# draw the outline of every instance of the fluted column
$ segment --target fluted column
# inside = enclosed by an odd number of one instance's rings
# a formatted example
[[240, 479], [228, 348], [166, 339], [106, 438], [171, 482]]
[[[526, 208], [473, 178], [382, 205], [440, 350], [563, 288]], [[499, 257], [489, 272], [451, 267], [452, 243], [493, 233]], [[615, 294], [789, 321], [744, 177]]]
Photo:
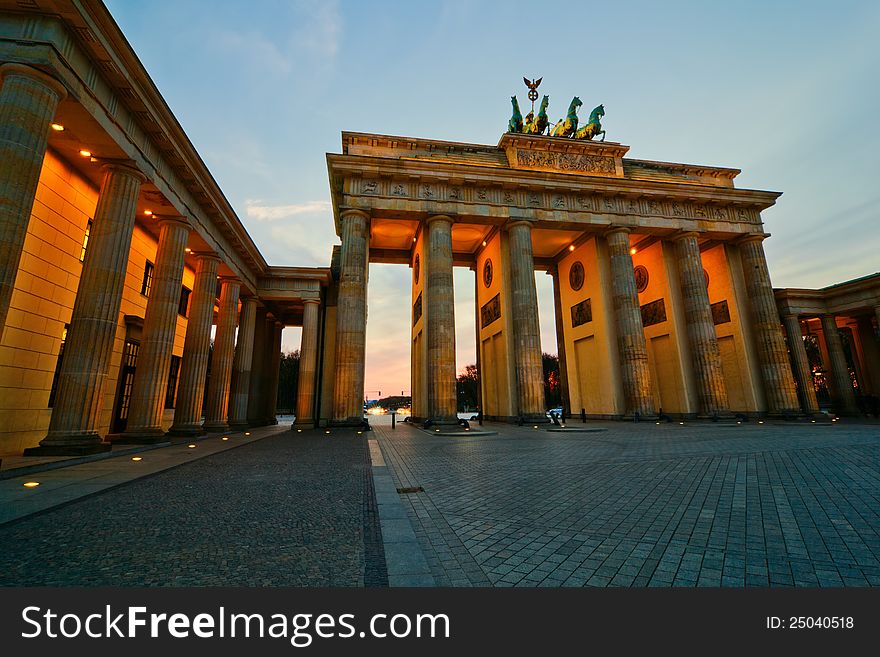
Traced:
[[61, 83], [48, 75], [31, 67], [19, 64], [8, 63], [0, 66], [0, 169], [0, 337], [4, 329], [46, 149], [50, 125], [58, 104], [67, 94]]
[[625, 415], [630, 415], [637, 412], [644, 417], [656, 414], [650, 377], [646, 343], [632, 261], [630, 250], [629, 228], [614, 228], [606, 234], [610, 257], [613, 301], [618, 339], [618, 346], [626, 406]]
[[531, 224], [527, 221], [518, 221], [508, 224], [511, 304], [511, 311], [514, 341], [513, 345], [517, 384], [518, 414], [530, 421], [546, 421], [541, 344], [531, 236]]
[[833, 315], [824, 313], [821, 318], [822, 329], [830, 361], [832, 393], [837, 406], [840, 412], [848, 414], [857, 414], [858, 410], [849, 370], [844, 353], [840, 333]]
[[129, 412], [126, 430], [120, 437], [114, 438], [114, 442], [149, 443], [163, 440], [162, 420], [170, 363], [176, 330], [184, 264], [185, 249], [190, 229], [185, 221], [175, 218], [164, 218], [159, 221], [160, 233], [152, 284], [145, 314], [143, 334], [132, 389]]
[[204, 429], [209, 432], [220, 432], [228, 430], [228, 414], [233, 355], [236, 329], [238, 321], [238, 305], [240, 289], [240, 282], [234, 279], [222, 279], [218, 321], [215, 333], [214, 346], [212, 357], [212, 372], [208, 389]]
[[798, 316], [794, 314], [784, 315], [784, 320], [794, 373], [800, 393], [802, 408], [806, 414], [818, 413], [819, 409], [812, 378], [812, 374], [809, 364], [804, 344], [800, 321]]
[[455, 359], [455, 329], [452, 243], [451, 231], [452, 221], [448, 216], [432, 216], [426, 221], [425, 269], [424, 290], [425, 298], [424, 309], [427, 350], [426, 358], [428, 417], [438, 424], [457, 424], [457, 403]]
[[768, 411], [773, 414], [796, 413], [800, 411], [792, 373], [780, 326], [779, 317], [762, 243], [763, 235], [749, 237], [740, 242], [740, 252], [747, 293], [750, 302], [752, 321], [755, 333], [768, 407]]
[[252, 297], [241, 298], [241, 307], [238, 332], [238, 338], [233, 363], [233, 372], [231, 382], [231, 393], [229, 409], [229, 426], [234, 429], [245, 429], [248, 425], [247, 416], [254, 342], [256, 311], [256, 299]]
[[201, 421], [205, 389], [205, 379], [207, 371], [216, 287], [219, 258], [212, 254], [200, 254], [197, 258], [197, 266], [190, 310], [187, 326], [175, 408], [174, 421], [169, 433], [176, 435], [197, 435], [203, 432]]
[[252, 427], [262, 426], [264, 421], [263, 412], [265, 406], [264, 402], [265, 361], [266, 342], [268, 338], [266, 334], [267, 318], [267, 313], [263, 308], [258, 308], [256, 314], [252, 356], [252, 362], [248, 402], [247, 419], [248, 425]]
[[134, 169], [116, 165], [104, 166], [102, 183], [70, 323], [48, 434], [38, 447], [29, 449], [26, 454], [61, 455], [92, 453], [109, 449], [109, 443], [102, 443], [99, 433], [100, 417], [111, 360], [135, 219], [137, 199], [144, 176]]
[[567, 365], [566, 345], [564, 329], [564, 317], [562, 309], [560, 281], [558, 267], [555, 263], [548, 272], [552, 277], [553, 285], [555, 320], [559, 369], [561, 400], [564, 411], [570, 414], [572, 412], [570, 398]]
[[296, 425], [306, 425], [314, 423], [314, 399], [317, 358], [318, 332], [320, 299], [304, 299], [304, 306], [299, 368], [296, 411]]
[[277, 419], [277, 403], [280, 371], [281, 342], [283, 325], [277, 321], [273, 321], [268, 325], [267, 330], [270, 340], [266, 354], [267, 371], [266, 376], [266, 394], [264, 400], [264, 414], [265, 424], [270, 425], [278, 424]]
[[364, 373], [366, 321], [366, 291], [368, 256], [368, 216], [362, 211], [350, 210], [343, 213], [340, 219], [341, 229], [340, 278], [338, 286], [338, 298], [336, 332], [333, 425], [359, 425], [363, 418]]
[[729, 413], [729, 402], [718, 343], [703, 270], [697, 233], [689, 232], [676, 237], [675, 242], [687, 334], [700, 401], [699, 412], [705, 416], [713, 416]]

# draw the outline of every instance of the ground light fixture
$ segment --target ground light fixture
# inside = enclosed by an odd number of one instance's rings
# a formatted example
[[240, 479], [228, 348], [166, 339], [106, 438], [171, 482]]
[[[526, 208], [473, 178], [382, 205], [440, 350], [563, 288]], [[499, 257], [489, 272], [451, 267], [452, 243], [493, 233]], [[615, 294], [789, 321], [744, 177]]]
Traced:
[[330, 430], [326, 430], [325, 433], [325, 434], [329, 435], [331, 433]]
[[186, 446], [190, 449], [192, 449], [196, 448], [196, 444], [195, 443], [191, 443]]
[[32, 481], [28, 481], [23, 484], [24, 487], [29, 488], [34, 488], [40, 485], [40, 482]]
[[141, 456], [135, 456], [130, 459], [135, 462], [139, 462], [143, 460]]
[[250, 433], [250, 432], [244, 432], [246, 433], [243, 435], [248, 436], [252, 435]]
[[302, 432], [302, 429], [297, 429], [297, 432], [300, 433]]
[[227, 436], [223, 436], [221, 440], [224, 441], [228, 441], [229, 439], [229, 437]]

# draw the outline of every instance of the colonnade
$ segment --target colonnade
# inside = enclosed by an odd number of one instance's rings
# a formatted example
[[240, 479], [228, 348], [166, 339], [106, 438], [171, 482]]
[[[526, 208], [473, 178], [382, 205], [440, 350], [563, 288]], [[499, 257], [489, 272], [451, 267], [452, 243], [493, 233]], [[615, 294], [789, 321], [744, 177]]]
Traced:
[[[141, 187], [148, 178], [131, 162], [108, 162], [102, 166], [102, 178], [56, 385], [55, 399], [45, 439], [25, 453], [48, 455], [86, 454], [110, 449], [101, 434], [102, 408], [108, 396], [124, 286]], [[222, 259], [217, 253], [194, 253], [196, 265], [171, 434], [188, 435], [274, 422], [282, 323], [263, 313], [263, 321], [272, 325], [256, 342], [257, 298], [241, 295], [241, 282], [234, 278], [217, 276]], [[59, 102], [67, 95], [63, 84], [41, 71], [21, 64], [0, 65], [0, 230], [0, 335], [4, 329], [48, 143], [50, 127]], [[124, 433], [110, 437], [116, 442], [147, 443], [166, 440], [163, 422], [170, 366], [176, 331], [186, 254], [191, 228], [186, 216], [158, 216], [158, 244]], [[316, 371], [319, 298], [306, 302], [303, 350], [305, 373]], [[314, 384], [301, 386], [300, 421], [313, 419]], [[206, 382], [218, 278], [219, 282], [219, 311], [207, 390]], [[254, 361], [260, 361], [263, 374], [257, 381], [251, 375]], [[250, 401], [261, 408], [256, 417], [249, 414]], [[204, 402], [205, 422], [200, 424]]]

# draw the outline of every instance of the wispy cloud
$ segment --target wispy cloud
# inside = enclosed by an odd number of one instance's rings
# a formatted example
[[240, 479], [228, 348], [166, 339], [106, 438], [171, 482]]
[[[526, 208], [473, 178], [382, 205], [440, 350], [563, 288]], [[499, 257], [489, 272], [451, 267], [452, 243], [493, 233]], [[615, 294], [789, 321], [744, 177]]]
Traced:
[[246, 200], [246, 215], [250, 218], [260, 221], [275, 221], [305, 214], [331, 211], [331, 207], [330, 201], [310, 201], [298, 204], [282, 205], [273, 206], [269, 205], [263, 205], [261, 201], [257, 200]]
[[295, 42], [298, 48], [311, 52], [319, 57], [332, 60], [337, 55], [342, 34], [342, 21], [338, 2], [325, 0], [301, 0], [297, 5], [298, 14], [303, 21], [300, 28], [295, 32]]

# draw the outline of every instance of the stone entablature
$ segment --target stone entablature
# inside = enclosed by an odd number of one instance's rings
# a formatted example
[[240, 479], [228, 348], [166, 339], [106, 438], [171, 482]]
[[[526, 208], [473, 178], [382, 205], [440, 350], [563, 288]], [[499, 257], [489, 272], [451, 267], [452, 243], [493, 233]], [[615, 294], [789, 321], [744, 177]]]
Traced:
[[630, 147], [611, 142], [598, 142], [507, 133], [499, 141], [498, 148], [505, 150], [510, 168], [527, 170], [550, 171], [571, 174], [615, 177], [620, 178], [624, 176], [623, 157]]
[[861, 311], [871, 314], [875, 308], [880, 307], [880, 272], [871, 275], [819, 289], [809, 289], [787, 288], [774, 290], [777, 305], [781, 315], [789, 314], [807, 316], [819, 316], [825, 314], [844, 314]]

